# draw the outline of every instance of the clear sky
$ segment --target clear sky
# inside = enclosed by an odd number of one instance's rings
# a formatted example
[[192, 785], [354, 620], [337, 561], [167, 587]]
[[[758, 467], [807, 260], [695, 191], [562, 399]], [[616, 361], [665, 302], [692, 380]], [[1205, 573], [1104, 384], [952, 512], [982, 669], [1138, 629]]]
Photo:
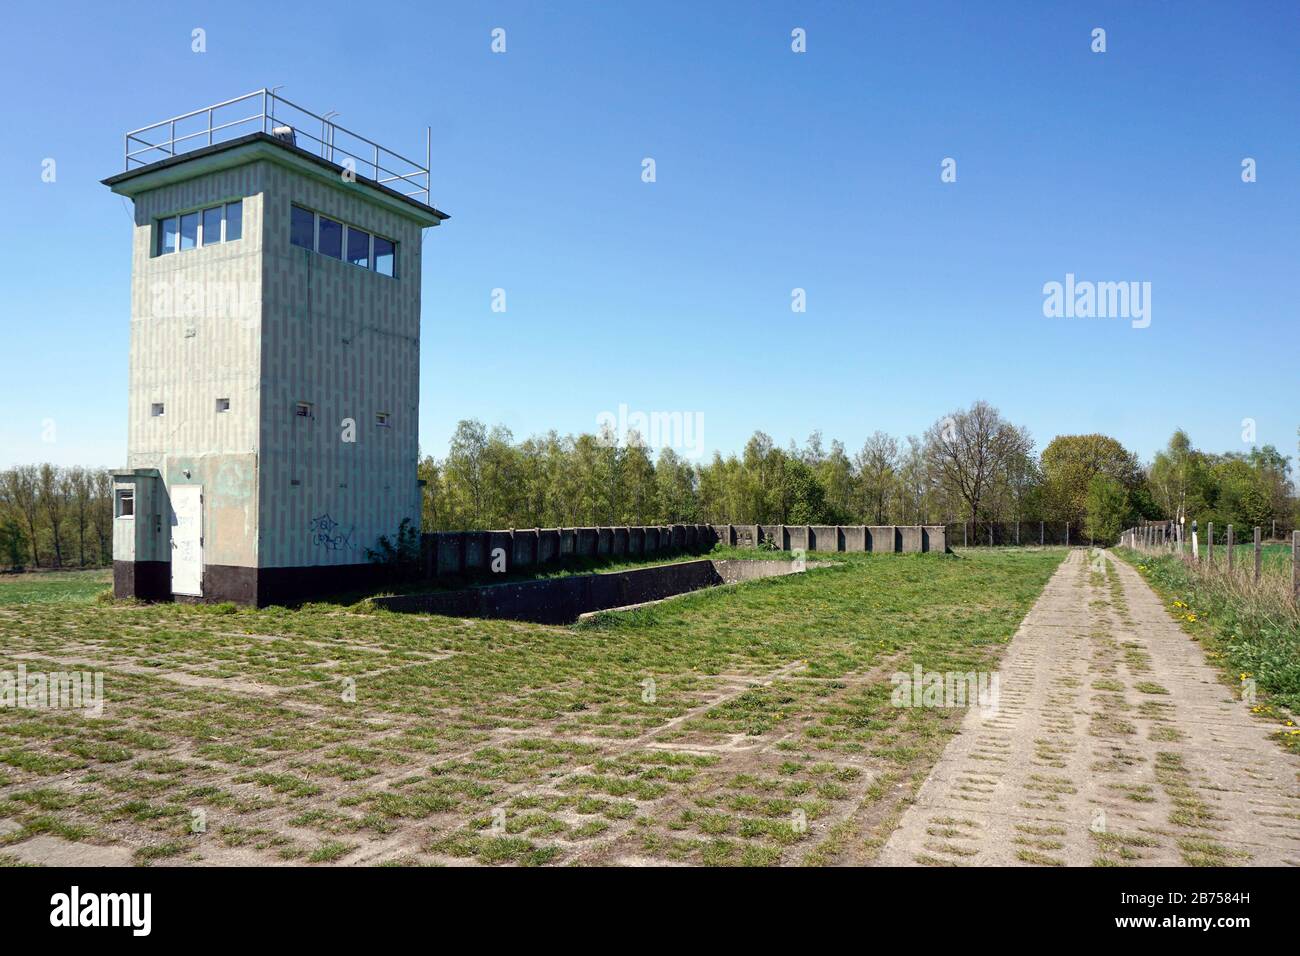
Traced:
[[[818, 428], [855, 450], [872, 430], [915, 434], [949, 411], [982, 397], [1031, 430], [1040, 450], [1055, 434], [1104, 431], [1147, 458], [1181, 425], [1201, 448], [1243, 451], [1242, 419], [1255, 419], [1258, 439], [1294, 455], [1300, 407], [1300, 4], [1294, 2], [900, 3], [269, 3], [181, 4], [27, 3], [7, 7], [0, 68], [7, 90], [0, 140], [6, 218], [0, 258], [4, 344], [0, 348], [0, 466], [37, 460], [115, 466], [125, 463], [130, 248], [128, 204], [98, 182], [121, 169], [126, 130], [266, 86], [400, 152], [422, 157], [425, 125], [433, 125], [433, 201], [453, 218], [424, 238], [421, 445], [441, 456], [458, 418], [505, 424], [516, 434], [592, 431], [604, 410], [700, 412], [705, 449], [737, 450], [760, 427], [782, 444]], [[1044, 284], [1073, 274], [1080, 280], [1151, 283], [1150, 321], [1044, 317]], [[792, 29], [806, 29], [807, 53], [792, 52]], [[792, 312], [792, 289], [806, 289], [807, 312]], [[191, 52], [193, 28], [206, 30], [206, 53]], [[505, 29], [506, 53], [491, 52], [492, 29]], [[492, 289], [506, 290], [506, 313], [491, 311]], [[941, 162], [955, 159], [957, 182], [941, 182]], [[57, 160], [55, 183], [41, 181], [43, 159]], [[1106, 29], [1106, 52], [1091, 52], [1095, 27]], [[1245, 157], [1256, 160], [1257, 182], [1241, 181]], [[644, 158], [654, 158], [656, 182], [641, 181]]]

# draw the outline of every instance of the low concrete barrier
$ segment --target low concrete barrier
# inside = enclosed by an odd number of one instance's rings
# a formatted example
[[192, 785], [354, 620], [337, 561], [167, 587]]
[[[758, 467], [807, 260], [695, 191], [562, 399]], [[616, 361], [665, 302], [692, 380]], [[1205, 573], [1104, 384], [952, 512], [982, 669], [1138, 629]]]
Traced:
[[[492, 585], [423, 594], [374, 598], [375, 605], [397, 612], [424, 613], [464, 617], [504, 618], [550, 624], [567, 624], [577, 620], [584, 613], [643, 604], [710, 587], [802, 572], [802, 568], [790, 560], [714, 560], [702, 559], [620, 571]], [[808, 562], [806, 568], [820, 567], [827, 562]]]
[[671, 526], [597, 527], [444, 532], [425, 533], [422, 537], [425, 578], [486, 574], [495, 566], [510, 571], [554, 563], [572, 557], [585, 558], [652, 555], [660, 553], [709, 551], [719, 539], [718, 531], [710, 525], [677, 525]]
[[947, 552], [949, 545], [947, 527], [940, 525], [916, 526], [678, 525], [665, 526], [593, 527], [426, 533], [422, 538], [426, 578], [488, 573], [503, 555], [506, 571], [553, 563], [571, 557], [583, 558], [641, 556], [672, 552], [705, 553], [718, 543], [755, 548], [765, 545], [780, 550], [876, 552]]
[[485, 532], [478, 532], [466, 535], [464, 542], [464, 566], [470, 569], [486, 569], [488, 565], [488, 545], [489, 535]]
[[898, 527], [900, 550], [905, 553], [919, 553], [923, 551], [923, 542], [922, 529], [917, 526]]

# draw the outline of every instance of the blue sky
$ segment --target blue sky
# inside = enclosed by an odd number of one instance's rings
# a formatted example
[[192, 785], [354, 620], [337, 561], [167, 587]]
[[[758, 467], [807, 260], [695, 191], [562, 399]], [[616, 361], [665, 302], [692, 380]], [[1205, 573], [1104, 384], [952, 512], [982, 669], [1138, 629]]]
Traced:
[[[856, 449], [875, 428], [904, 436], [981, 397], [1032, 431], [1040, 449], [1056, 434], [1102, 431], [1148, 458], [1179, 425], [1210, 450], [1243, 450], [1242, 419], [1255, 419], [1259, 440], [1296, 454], [1300, 344], [1300, 5], [1293, 3], [597, 3], [313, 4], [225, 2], [151, 5], [23, 4], [8, 11], [0, 72], [10, 90], [0, 137], [7, 215], [0, 279], [5, 295], [0, 465], [38, 460], [115, 466], [125, 462], [130, 211], [98, 181], [120, 170], [124, 131], [265, 86], [403, 153], [422, 156], [425, 124], [434, 126], [433, 200], [453, 218], [425, 236], [421, 429], [422, 449], [442, 455], [457, 419], [473, 417], [527, 434], [594, 430], [599, 413], [618, 409], [702, 412], [706, 449], [738, 450], [758, 427], [783, 444], [816, 428]], [[1136, 330], [1128, 320], [1044, 318], [1042, 285], [1070, 273], [1082, 280], [1151, 282], [1151, 326]], [[1256, 159], [1258, 182], [1241, 182], [1242, 158]], [[957, 182], [939, 181], [943, 158], [957, 160]], [[507, 313], [490, 311], [492, 289], [506, 289]], [[807, 30], [807, 53], [791, 52], [793, 28]], [[40, 181], [44, 158], [57, 159], [57, 182]], [[506, 29], [507, 53], [490, 52], [495, 27]], [[207, 53], [191, 52], [193, 28], [206, 30]], [[791, 312], [793, 288], [806, 289], [807, 312]], [[1094, 27], [1106, 29], [1106, 53], [1090, 51]], [[641, 181], [643, 158], [655, 159], [657, 182]]]

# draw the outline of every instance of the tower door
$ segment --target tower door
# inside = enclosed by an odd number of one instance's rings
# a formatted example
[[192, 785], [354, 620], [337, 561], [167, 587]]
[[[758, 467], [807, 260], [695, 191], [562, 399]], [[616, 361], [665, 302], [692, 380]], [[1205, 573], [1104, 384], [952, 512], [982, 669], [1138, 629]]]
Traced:
[[203, 530], [202, 485], [173, 485], [170, 491], [172, 509], [171, 546], [172, 550], [171, 571], [171, 589], [174, 594], [193, 596], [202, 596], [203, 546]]

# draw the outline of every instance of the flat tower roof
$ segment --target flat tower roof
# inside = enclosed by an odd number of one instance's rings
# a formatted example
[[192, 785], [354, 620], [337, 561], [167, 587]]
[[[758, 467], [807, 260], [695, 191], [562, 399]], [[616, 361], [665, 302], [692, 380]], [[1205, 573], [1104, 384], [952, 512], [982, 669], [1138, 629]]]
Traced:
[[194, 175], [193, 162], [214, 170], [260, 157], [361, 184], [377, 191], [380, 197], [431, 226], [451, 217], [431, 205], [429, 159], [431, 130], [426, 129], [426, 161], [422, 165], [332, 122], [333, 113], [320, 116], [287, 101], [270, 90], [264, 89], [132, 130], [124, 136], [124, 171], [101, 181], [115, 191], [128, 196]]

